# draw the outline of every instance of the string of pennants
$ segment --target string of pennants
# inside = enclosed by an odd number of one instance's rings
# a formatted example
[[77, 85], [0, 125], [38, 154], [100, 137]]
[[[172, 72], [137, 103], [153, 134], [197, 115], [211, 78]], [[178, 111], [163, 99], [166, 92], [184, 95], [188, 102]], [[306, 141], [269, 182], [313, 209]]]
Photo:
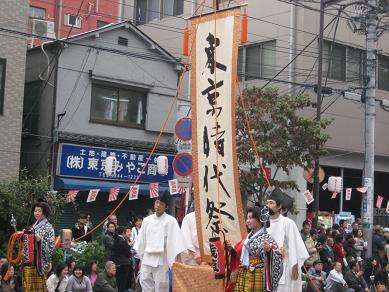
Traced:
[[[347, 201], [351, 200], [352, 190], [354, 189], [358, 191], [359, 193], [364, 194], [367, 192], [367, 187], [363, 186], [359, 186], [361, 187], [351, 188], [343, 188], [342, 191], [345, 190], [345, 200]], [[313, 194], [308, 190], [306, 190], [303, 194], [305, 200], [308, 205], [311, 204], [314, 200]], [[384, 198], [384, 197], [377, 194], [377, 199], [375, 204], [376, 208], [381, 208]], [[335, 199], [339, 193], [337, 192], [333, 192], [331, 198], [331, 199]], [[386, 209], [386, 213], [389, 213], [389, 201], [388, 199]], [[325, 190], [327, 189], [328, 185], [326, 182], [324, 185], [323, 183], [322, 189]]]
[[[168, 181], [170, 194], [173, 195], [182, 194], [186, 192], [186, 187], [182, 186], [179, 186], [177, 179], [173, 179]], [[149, 183], [149, 198], [157, 198], [159, 195], [159, 182]], [[140, 185], [131, 185], [129, 191], [129, 200], [134, 200], [138, 199], [140, 187]], [[112, 202], [117, 200], [119, 192], [120, 192], [120, 188], [114, 187], [109, 190], [108, 202]], [[88, 203], [96, 201], [98, 195], [101, 189], [90, 189], [88, 195], [86, 202]], [[68, 203], [74, 202], [80, 190], [73, 189], [68, 191], [66, 201]]]

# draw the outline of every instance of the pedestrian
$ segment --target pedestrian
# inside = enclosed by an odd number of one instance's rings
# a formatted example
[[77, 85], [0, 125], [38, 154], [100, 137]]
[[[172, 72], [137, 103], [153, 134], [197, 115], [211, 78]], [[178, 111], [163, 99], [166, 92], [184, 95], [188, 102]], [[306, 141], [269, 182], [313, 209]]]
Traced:
[[107, 261], [105, 265], [105, 270], [101, 273], [99, 273], [99, 274], [96, 281], [94, 289], [94, 292], [118, 292], [117, 284], [115, 276], [116, 272], [116, 267], [115, 263], [111, 261]]
[[97, 278], [98, 274], [98, 269], [97, 262], [95, 261], [91, 261], [86, 265], [85, 274], [89, 279], [91, 283], [92, 287], [93, 288]]
[[34, 292], [46, 291], [46, 280], [45, 276], [51, 268], [51, 261], [55, 246], [54, 245], [54, 231], [53, 226], [49, 223], [48, 218], [50, 215], [50, 207], [45, 201], [38, 201], [34, 206], [34, 213], [35, 223], [24, 231], [23, 250], [23, 254], [24, 262], [22, 274], [23, 276], [23, 287], [25, 291]]
[[350, 261], [349, 264], [349, 268], [350, 270], [345, 273], [345, 281], [346, 281], [349, 288], [354, 289], [354, 292], [369, 292], [369, 289], [366, 282], [363, 277], [363, 271], [361, 271], [359, 264], [355, 261]]
[[78, 217], [78, 222], [73, 226], [72, 231], [73, 239], [80, 241], [92, 242], [92, 233], [91, 235], [90, 230], [87, 226], [88, 220], [88, 216], [84, 213], [80, 213]]
[[200, 264], [201, 260], [198, 239], [197, 235], [196, 220], [195, 213], [194, 211], [185, 215], [182, 222], [181, 226], [181, 230], [185, 240], [186, 245], [187, 253], [184, 253], [182, 259], [184, 264], [191, 265], [195, 266]]
[[341, 234], [337, 234], [335, 238], [335, 242], [333, 246], [334, 255], [335, 257], [335, 261], [339, 262], [344, 264], [346, 255], [342, 242], [343, 242], [343, 237]]
[[131, 235], [131, 229], [128, 227], [123, 227], [119, 226], [117, 232], [118, 236], [115, 241], [114, 246], [114, 256], [113, 258], [116, 265], [116, 275], [118, 290], [120, 292], [124, 292], [130, 288], [132, 283], [131, 246], [129, 243]]
[[107, 225], [107, 230], [104, 236], [103, 237], [103, 243], [105, 247], [106, 252], [107, 260], [113, 260], [114, 250], [114, 245], [117, 235], [116, 230], [117, 226], [113, 222], [109, 222]]
[[334, 267], [329, 274], [327, 278], [327, 283], [325, 289], [326, 292], [354, 292], [354, 291], [350, 289], [349, 290], [346, 282], [344, 279], [342, 272], [342, 263], [340, 262], [335, 262]]
[[347, 234], [344, 241], [343, 246], [343, 247], [348, 259], [349, 258], [351, 257], [354, 259], [358, 258], [357, 257], [357, 255], [355, 247], [355, 240], [352, 234]]
[[165, 212], [169, 204], [170, 195], [169, 191], [166, 191], [156, 199], [154, 203], [154, 214], [150, 215], [144, 219], [139, 234], [135, 243], [134, 248], [141, 261], [140, 276], [140, 283], [143, 292], [150, 292], [154, 291], [163, 292], [168, 291], [168, 271], [172, 266], [173, 262], [178, 259], [180, 254], [186, 250], [186, 247], [182, 233], [176, 219]]
[[14, 267], [10, 264], [7, 261], [5, 264], [4, 262], [0, 269], [0, 291], [5, 292], [21, 292], [22, 290], [16, 277]]
[[74, 269], [73, 273], [74, 274], [69, 277], [67, 286], [66, 291], [67, 292], [93, 292], [91, 283], [88, 277], [84, 275], [84, 271], [83, 267], [76, 265]]
[[131, 240], [133, 243], [135, 242], [138, 235], [141, 227], [142, 225], [143, 218], [139, 216], [138, 215], [135, 219], [134, 225], [131, 230]]
[[357, 259], [358, 258], [364, 258], [364, 253], [366, 249], [367, 245], [367, 243], [365, 243], [365, 241], [363, 237], [363, 233], [362, 229], [355, 229], [353, 232], [353, 234], [355, 242], [354, 247]]
[[48, 278], [46, 282], [47, 286], [47, 292], [65, 292], [67, 287], [68, 279], [68, 268], [66, 264], [60, 263], [55, 268], [55, 272]]
[[363, 276], [369, 288], [370, 287], [374, 285], [374, 279], [375, 275], [380, 269], [378, 261], [374, 258], [372, 257], [373, 258], [366, 259], [364, 265], [364, 272]]
[[288, 255], [284, 258], [283, 265], [283, 272], [277, 291], [280, 292], [301, 292], [302, 290], [301, 268], [304, 262], [309, 256], [306, 248], [299, 231], [295, 223], [292, 219], [285, 217], [280, 213], [282, 209], [290, 205], [289, 201], [284, 193], [277, 187], [270, 195], [267, 200], [267, 206], [270, 210], [269, 212], [271, 216], [270, 222], [270, 226], [267, 230], [270, 235], [274, 238], [279, 248], [286, 250]]
[[104, 221], [103, 228], [103, 235], [106, 234], [108, 228], [108, 224], [110, 223], [114, 223], [117, 228], [118, 224], [118, 220], [116, 215], [115, 214], [111, 214], [111, 216], [110, 214], [105, 222]]
[[334, 241], [332, 237], [327, 237], [327, 238], [323, 246], [323, 247], [319, 253], [320, 254], [320, 258], [323, 263], [323, 269], [327, 274], [331, 271], [334, 261], [335, 263], [334, 252], [332, 248], [334, 244]]
[[70, 277], [73, 273], [74, 269], [76, 265], [75, 259], [72, 257], [70, 257], [66, 260], [66, 264], [68, 268], [68, 276]]
[[301, 231], [301, 236], [305, 244], [306, 239], [310, 236], [311, 227], [311, 223], [309, 221], [305, 220], [303, 223], [303, 227]]
[[311, 292], [324, 291], [324, 288], [326, 284], [326, 280], [327, 276], [326, 272], [323, 271], [323, 264], [320, 260], [316, 260], [313, 264], [313, 268], [312, 266], [308, 271], [307, 276], [309, 280], [307, 290], [307, 292]]

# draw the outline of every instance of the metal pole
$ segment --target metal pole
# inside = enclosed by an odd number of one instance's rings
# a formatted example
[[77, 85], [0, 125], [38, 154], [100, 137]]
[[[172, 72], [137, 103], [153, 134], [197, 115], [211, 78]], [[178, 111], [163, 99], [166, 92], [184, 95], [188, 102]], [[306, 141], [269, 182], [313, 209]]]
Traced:
[[368, 249], [365, 256], [368, 258], [372, 256], [372, 235], [373, 213], [374, 209], [373, 205], [374, 201], [374, 161], [375, 153], [374, 149], [375, 129], [375, 102], [376, 70], [376, 42], [377, 38], [376, 33], [376, 16], [377, 0], [368, 0], [369, 7], [366, 22], [367, 20], [366, 49], [366, 69], [367, 85], [366, 92], [365, 115], [365, 149], [364, 172], [364, 186], [367, 187], [367, 192], [363, 195], [362, 210], [363, 230]]
[[[316, 120], [320, 122], [321, 116], [322, 92], [322, 68], [323, 42], [324, 18], [325, 0], [320, 0], [320, 22], [318, 38], [318, 70], [317, 93], [317, 109]], [[320, 185], [319, 176], [319, 156], [315, 157], [314, 178], [314, 182], [313, 191], [315, 202], [314, 208], [315, 214], [315, 220], [317, 223], [319, 208]], [[316, 145], [316, 150], [319, 150], [319, 145]]]

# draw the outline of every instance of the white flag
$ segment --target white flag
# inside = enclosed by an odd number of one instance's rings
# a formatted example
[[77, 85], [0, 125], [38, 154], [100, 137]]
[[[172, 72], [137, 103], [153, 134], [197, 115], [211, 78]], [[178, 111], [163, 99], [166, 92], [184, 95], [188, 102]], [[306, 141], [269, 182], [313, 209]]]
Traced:
[[178, 193], [178, 180], [176, 179], [172, 179], [174, 180], [169, 180], [169, 186], [170, 194], [173, 195], [174, 195]]
[[96, 201], [97, 196], [100, 190], [101, 189], [91, 189], [89, 192], [87, 199], [87, 203], [91, 202]]
[[132, 185], [131, 187], [130, 185], [129, 196], [129, 200], [134, 200], [138, 199], [139, 191], [139, 185]]
[[346, 192], [345, 200], [350, 200], [351, 199], [352, 189], [353, 188], [348, 188], [347, 187]]
[[312, 203], [314, 200], [313, 196], [309, 190], [306, 190], [303, 194], [306, 202], [308, 205]]

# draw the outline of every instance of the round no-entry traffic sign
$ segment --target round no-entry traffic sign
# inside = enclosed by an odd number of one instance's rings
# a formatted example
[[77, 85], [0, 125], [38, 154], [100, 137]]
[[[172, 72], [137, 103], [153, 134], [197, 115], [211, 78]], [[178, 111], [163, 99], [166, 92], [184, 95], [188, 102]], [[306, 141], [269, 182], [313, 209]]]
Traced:
[[185, 141], [187, 141], [191, 140], [192, 136], [192, 122], [190, 118], [186, 117], [185, 117], [178, 120], [175, 126], [175, 133], [178, 139]]
[[176, 174], [180, 176], [188, 176], [191, 174], [192, 170], [192, 157], [190, 153], [184, 153], [186, 152], [182, 153], [178, 153], [175, 157], [173, 161], [173, 169]]

